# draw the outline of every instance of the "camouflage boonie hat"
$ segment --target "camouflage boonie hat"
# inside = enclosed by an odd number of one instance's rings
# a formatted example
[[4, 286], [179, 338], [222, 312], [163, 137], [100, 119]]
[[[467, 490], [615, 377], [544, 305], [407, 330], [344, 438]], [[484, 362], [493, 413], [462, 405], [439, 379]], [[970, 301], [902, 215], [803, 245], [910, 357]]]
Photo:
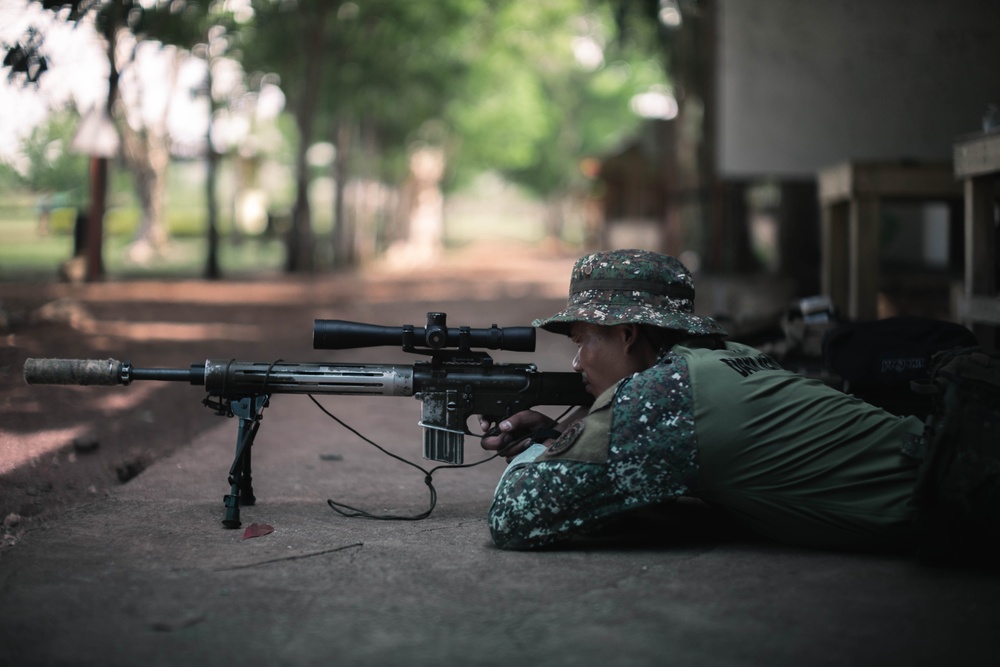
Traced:
[[645, 250], [615, 250], [591, 254], [577, 261], [571, 275], [570, 291], [567, 308], [551, 317], [534, 321], [533, 326], [568, 336], [571, 323], [580, 321], [601, 325], [643, 324], [683, 331], [691, 335], [726, 335], [726, 331], [710, 318], [693, 315], [695, 291], [690, 273], [684, 265], [674, 257]]

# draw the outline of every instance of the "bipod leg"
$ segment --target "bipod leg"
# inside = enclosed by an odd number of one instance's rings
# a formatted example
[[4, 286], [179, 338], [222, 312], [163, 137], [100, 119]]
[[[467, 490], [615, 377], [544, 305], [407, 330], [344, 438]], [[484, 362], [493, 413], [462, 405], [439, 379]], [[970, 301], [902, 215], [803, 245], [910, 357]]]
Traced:
[[231, 488], [230, 493], [224, 497], [226, 509], [223, 525], [228, 528], [237, 528], [241, 526], [240, 515], [240, 505], [249, 506], [256, 502], [252, 487], [251, 457], [253, 441], [259, 428], [263, 408], [268, 404], [269, 395], [261, 395], [231, 401], [230, 408], [233, 414], [239, 418], [236, 453], [228, 477]]

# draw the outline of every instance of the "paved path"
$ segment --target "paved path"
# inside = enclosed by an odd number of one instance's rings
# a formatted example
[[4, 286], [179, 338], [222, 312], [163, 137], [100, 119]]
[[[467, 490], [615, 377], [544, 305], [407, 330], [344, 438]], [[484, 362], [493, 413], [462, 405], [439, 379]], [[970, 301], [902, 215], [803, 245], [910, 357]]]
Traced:
[[[225, 478], [235, 445], [235, 422], [209, 415], [192, 387], [189, 410], [173, 417], [198, 423], [193, 440], [106, 496], [33, 525], [14, 547], [0, 552], [0, 665], [504, 665], [997, 665], [1000, 658], [1000, 579], [996, 574], [930, 570], [906, 559], [792, 549], [729, 532], [695, 511], [628, 540], [544, 552], [502, 552], [491, 545], [484, 516], [503, 464], [496, 460], [472, 469], [439, 471], [434, 477], [439, 505], [426, 521], [396, 522], [343, 518], [327, 507], [328, 498], [377, 512], [418, 513], [427, 507], [423, 474], [388, 458], [331, 422], [304, 397], [278, 396], [266, 411], [253, 458], [258, 505], [242, 510], [243, 525], [268, 524], [274, 532], [251, 539], [221, 526]], [[380, 321], [407, 321], [437, 307], [454, 315], [453, 323], [524, 322], [557, 308], [561, 298], [521, 286], [502, 287], [521, 296], [460, 301], [443, 293], [423, 300], [315, 302], [300, 313], [327, 317], [380, 312]], [[343, 397], [323, 400], [334, 412], [393, 451], [419, 463], [418, 403], [408, 398]], [[540, 336], [536, 361], [544, 370], [565, 368], [569, 353], [563, 340]], [[345, 355], [370, 361], [404, 358], [401, 352], [385, 349]], [[479, 456], [475, 442], [467, 444], [467, 460]], [[480, 282], [474, 289], [501, 290]], [[298, 353], [317, 358], [305, 345]]]

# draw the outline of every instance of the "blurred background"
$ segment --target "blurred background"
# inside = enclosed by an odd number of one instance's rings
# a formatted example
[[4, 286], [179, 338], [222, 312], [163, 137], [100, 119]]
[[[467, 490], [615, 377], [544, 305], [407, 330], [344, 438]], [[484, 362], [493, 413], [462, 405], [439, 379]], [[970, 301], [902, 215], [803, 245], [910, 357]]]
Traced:
[[[822, 291], [821, 171], [837, 164], [940, 165], [949, 171], [954, 142], [970, 133], [989, 133], [1000, 121], [1000, 4], [992, 0], [900, 0], [803, 3], [792, 0], [438, 0], [419, 3], [390, 0], [0, 0], [0, 280], [90, 281], [143, 276], [227, 277], [328, 271], [378, 264], [404, 269], [423, 266], [470, 244], [537, 248], [570, 255], [606, 247], [645, 247], [680, 256], [695, 271], [722, 276], [765, 276], [781, 282], [791, 297]], [[913, 309], [953, 315], [950, 295], [963, 272], [962, 187], [952, 185], [906, 201], [887, 200], [877, 211], [879, 289], [896, 300], [879, 315]]]
[[[649, 119], [674, 117], [678, 110], [656, 41], [657, 25], [638, 9], [616, 15], [616, 5], [577, 0], [540, 3], [449, 0], [438, 2], [223, 1], [1, 2], [0, 41], [6, 55], [0, 91], [0, 232], [4, 241], [0, 264], [3, 279], [62, 271], [67, 279], [136, 275], [150, 271], [215, 277], [249, 271], [310, 271], [351, 266], [385, 258], [397, 263], [422, 264], [446, 249], [490, 237], [533, 243], [550, 240], [582, 248], [598, 230], [592, 213], [599, 160], [639, 134]], [[62, 264], [75, 255], [78, 266]]]

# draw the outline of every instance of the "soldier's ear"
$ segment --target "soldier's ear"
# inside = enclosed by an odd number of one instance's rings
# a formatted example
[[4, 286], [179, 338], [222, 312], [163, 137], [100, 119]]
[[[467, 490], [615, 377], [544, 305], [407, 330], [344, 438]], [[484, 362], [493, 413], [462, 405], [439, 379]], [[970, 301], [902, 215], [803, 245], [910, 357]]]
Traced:
[[640, 333], [638, 325], [634, 324], [625, 324], [620, 326], [620, 335], [626, 353], [631, 352], [640, 339]]

